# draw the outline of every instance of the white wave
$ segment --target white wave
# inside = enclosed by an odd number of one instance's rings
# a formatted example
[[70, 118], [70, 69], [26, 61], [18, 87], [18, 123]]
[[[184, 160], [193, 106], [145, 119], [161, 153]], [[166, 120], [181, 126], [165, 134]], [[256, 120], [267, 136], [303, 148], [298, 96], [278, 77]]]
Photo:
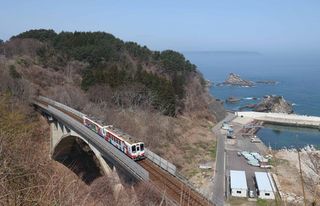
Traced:
[[245, 97], [242, 99], [247, 100], [259, 100], [261, 98], [253, 97]]
[[253, 97], [246, 97], [242, 99], [248, 100], [251, 100], [255, 98]]

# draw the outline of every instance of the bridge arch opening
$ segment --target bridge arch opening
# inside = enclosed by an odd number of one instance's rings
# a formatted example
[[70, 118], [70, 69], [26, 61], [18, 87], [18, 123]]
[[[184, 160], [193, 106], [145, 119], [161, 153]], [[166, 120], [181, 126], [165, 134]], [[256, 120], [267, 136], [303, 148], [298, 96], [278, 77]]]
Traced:
[[95, 179], [104, 175], [104, 173], [98, 160], [95, 154], [87, 143], [80, 138], [76, 136], [68, 136], [62, 138], [57, 145], [53, 148], [52, 158], [57, 161], [61, 163], [67, 167], [77, 175], [87, 184], [91, 184]]

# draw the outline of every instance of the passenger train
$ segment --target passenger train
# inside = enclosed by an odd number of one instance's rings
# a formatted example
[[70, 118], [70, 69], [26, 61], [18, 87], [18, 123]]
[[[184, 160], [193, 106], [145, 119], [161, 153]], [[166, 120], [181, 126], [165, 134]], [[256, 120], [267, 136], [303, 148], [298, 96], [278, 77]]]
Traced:
[[124, 153], [129, 157], [134, 160], [138, 160], [143, 159], [145, 158], [144, 143], [142, 142], [134, 142], [131, 136], [115, 128], [111, 125], [106, 126], [102, 126], [85, 116], [83, 116], [83, 124], [90, 129], [99, 135], [115, 147], [117, 148]]

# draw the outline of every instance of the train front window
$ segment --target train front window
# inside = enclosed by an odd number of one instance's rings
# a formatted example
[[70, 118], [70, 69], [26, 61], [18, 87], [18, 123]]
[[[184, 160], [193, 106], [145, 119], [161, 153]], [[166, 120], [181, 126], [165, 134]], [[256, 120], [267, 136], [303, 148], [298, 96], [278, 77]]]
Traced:
[[138, 144], [137, 147], [137, 151], [140, 151], [140, 148]]
[[136, 146], [134, 146], [136, 145], [132, 146], [132, 153], [135, 153], [136, 151]]
[[144, 144], [140, 144], [140, 148], [142, 152], [144, 149]]

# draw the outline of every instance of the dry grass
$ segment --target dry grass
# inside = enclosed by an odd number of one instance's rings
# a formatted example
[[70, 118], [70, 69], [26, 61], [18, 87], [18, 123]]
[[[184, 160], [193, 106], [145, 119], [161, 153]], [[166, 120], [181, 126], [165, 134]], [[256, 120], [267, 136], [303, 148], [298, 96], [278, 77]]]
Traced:
[[[45, 119], [37, 115], [25, 105], [17, 102], [12, 98], [2, 94], [0, 97], [0, 194], [0, 205], [112, 205], [117, 206], [128, 205], [158, 205], [161, 201], [161, 195], [152, 186], [141, 184], [134, 190], [131, 186], [121, 187], [114, 187], [118, 184], [114, 180], [105, 176], [96, 179], [91, 185], [87, 185], [78, 177], [67, 168], [49, 158], [49, 129]], [[137, 196], [135, 190], [138, 190]], [[165, 201], [163, 205], [167, 205]]]
[[[277, 159], [277, 163], [274, 171], [278, 176], [280, 183], [281, 188], [284, 193], [286, 193], [285, 201], [292, 202], [292, 204], [298, 205], [303, 203], [303, 195], [302, 190], [301, 177], [299, 171], [299, 165], [298, 156], [297, 152], [279, 151], [276, 155]], [[320, 201], [320, 195], [319, 186], [320, 181], [319, 177], [320, 167], [320, 153], [316, 151], [317, 152], [301, 152], [301, 160], [302, 176], [304, 180], [304, 187], [306, 195], [307, 202], [310, 203], [316, 201], [319, 205]]]

